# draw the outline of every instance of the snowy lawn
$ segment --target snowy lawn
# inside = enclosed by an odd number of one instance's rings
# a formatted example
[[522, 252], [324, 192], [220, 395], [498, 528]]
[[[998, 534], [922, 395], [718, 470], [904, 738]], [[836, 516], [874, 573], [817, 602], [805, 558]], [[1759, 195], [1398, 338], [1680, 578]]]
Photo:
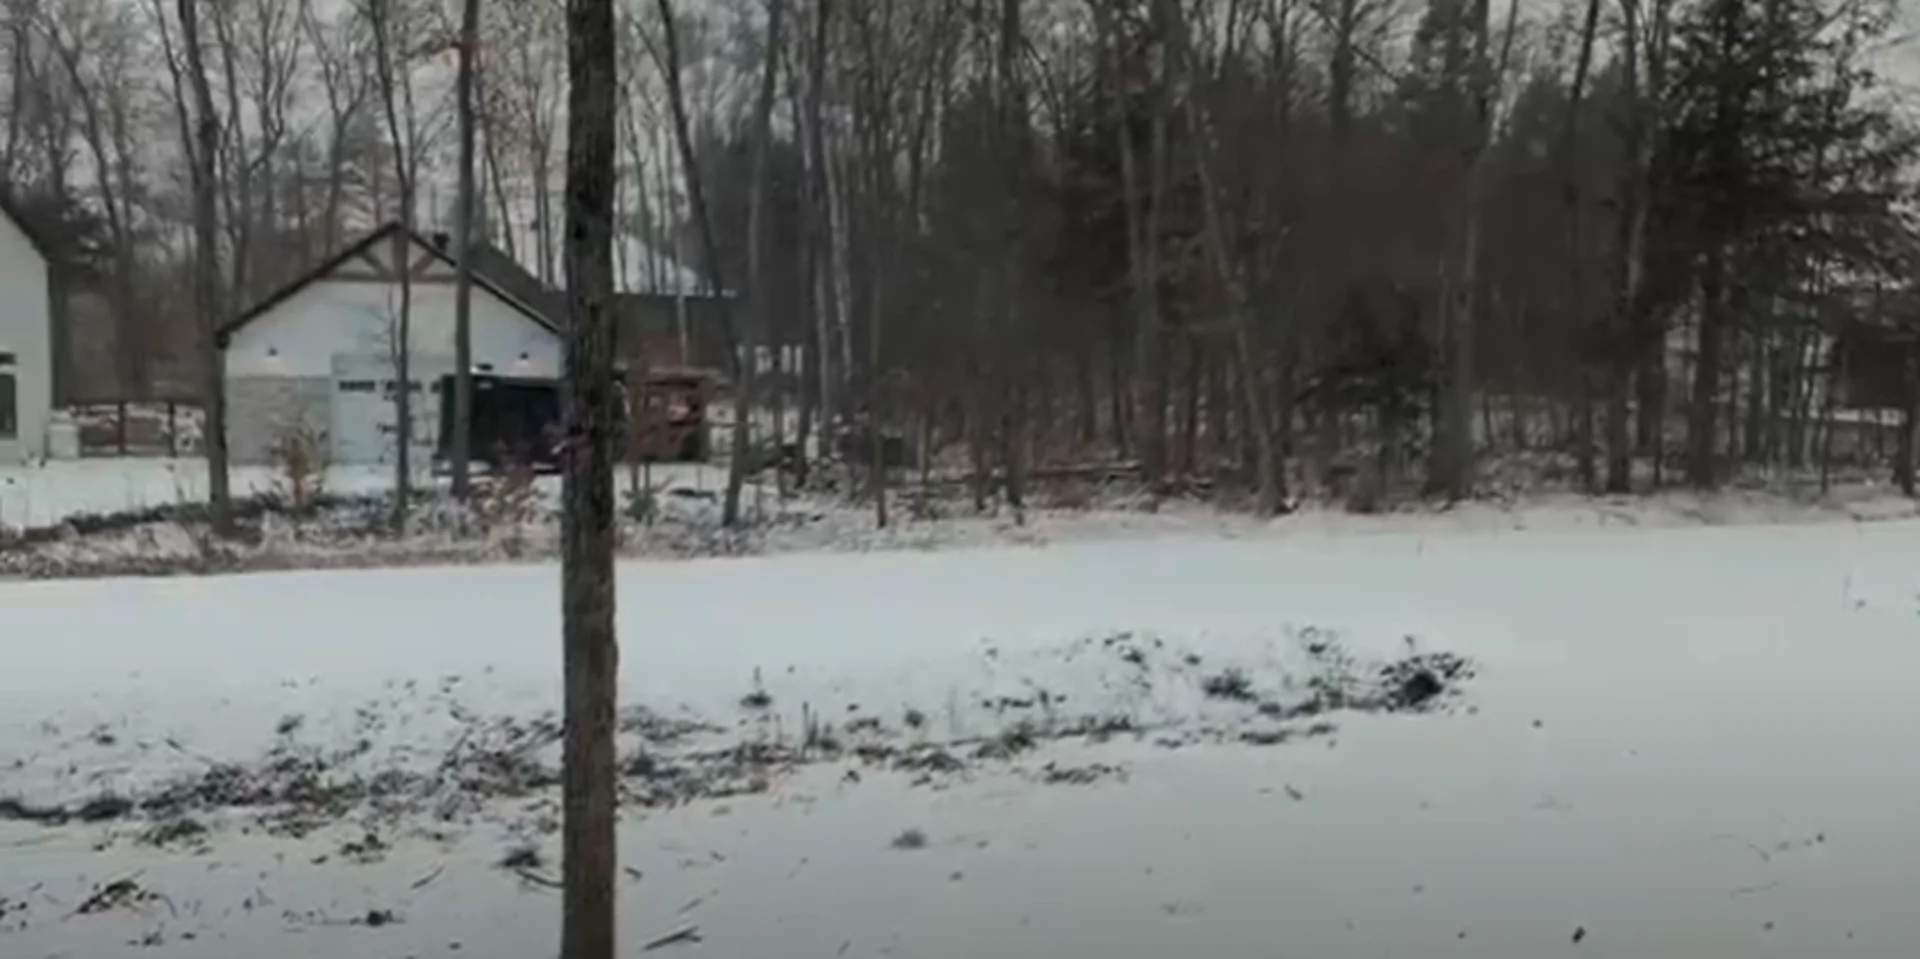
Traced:
[[[1920, 656], [1920, 523], [1763, 528], [1128, 540], [1037, 548], [624, 564], [622, 689], [633, 720], [624, 739], [623, 920], [627, 951], [696, 928], [653, 951], [732, 956], [906, 956], [1700, 957], [1905, 956], [1920, 926], [1910, 895], [1920, 877], [1920, 750], [1906, 732]], [[551, 566], [0, 585], [0, 789], [15, 813], [100, 820], [0, 823], [0, 955], [361, 956], [545, 957], [556, 943], [554, 797], [534, 781], [552, 754], [541, 716], [558, 707], [557, 578]], [[1431, 650], [1472, 660], [1419, 714], [1368, 711], [1405, 688], [1374, 665]], [[331, 818], [232, 803], [234, 787], [319, 769], [302, 781]], [[132, 798], [137, 809], [82, 809], [102, 797]]]
[[[1377, 515], [1354, 515], [1326, 503], [1308, 503], [1292, 515], [1265, 521], [1238, 510], [1230, 493], [1220, 503], [1178, 498], [1152, 503], [1128, 482], [1038, 485], [1027, 511], [977, 514], [950, 483], [931, 496], [911, 483], [894, 492], [891, 525], [877, 529], [871, 507], [825, 491], [784, 498], [769, 477], [756, 478], [743, 492], [743, 529], [724, 529], [720, 521], [725, 469], [707, 464], [653, 466], [639, 481], [652, 490], [653, 519], [642, 523], [636, 510], [622, 518], [622, 555], [655, 558], [1081, 542], [1171, 535], [1263, 538], [1329, 534], [1443, 535], [1462, 532], [1876, 522], [1920, 517], [1916, 503], [1888, 486], [1854, 479], [1822, 495], [1815, 483], [1778, 479], [1701, 495], [1676, 489], [1645, 496], [1591, 497], [1490, 479], [1486, 498], [1448, 508], [1416, 501]], [[213, 538], [197, 511], [170, 508], [205, 503], [205, 466], [196, 460], [100, 459], [0, 471], [0, 579], [197, 574], [539, 561], [557, 555], [559, 477], [538, 477], [532, 491], [484, 482], [470, 509], [459, 510], [443, 497], [417, 506], [403, 535], [394, 535], [382, 496], [392, 485], [384, 468], [334, 469], [324, 489], [334, 499], [316, 512], [290, 516], [268, 497], [242, 502], [235, 538]], [[286, 484], [269, 469], [240, 469], [234, 472], [235, 494], [282, 494]], [[633, 477], [618, 477], [624, 513]], [[419, 487], [443, 486], [444, 478], [420, 476]]]

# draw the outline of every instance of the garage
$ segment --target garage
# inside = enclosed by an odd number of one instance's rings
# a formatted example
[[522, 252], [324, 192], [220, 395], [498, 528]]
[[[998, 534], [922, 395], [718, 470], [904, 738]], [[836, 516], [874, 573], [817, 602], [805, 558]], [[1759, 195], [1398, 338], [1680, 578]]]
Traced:
[[[333, 362], [328, 434], [333, 462], [343, 464], [389, 464], [395, 461], [397, 449], [397, 376], [390, 358], [376, 354], [335, 354]], [[411, 357], [412, 404], [410, 411], [413, 424], [411, 462], [424, 464], [432, 454], [437, 440], [440, 397], [435, 387], [441, 376], [455, 371], [451, 357]]]
[[[230, 456], [235, 464], [272, 463], [287, 434], [296, 429], [322, 433], [333, 466], [392, 464], [398, 453], [395, 398], [400, 385], [394, 368], [400, 329], [405, 328], [412, 402], [411, 461], [426, 471], [436, 446], [440, 401], [434, 384], [454, 370], [455, 264], [442, 245], [394, 223], [364, 238], [223, 326], [218, 337], [225, 362]], [[476, 371], [528, 377], [557, 377], [561, 373], [564, 344], [557, 323], [488, 275], [475, 272], [471, 311], [472, 355]]]

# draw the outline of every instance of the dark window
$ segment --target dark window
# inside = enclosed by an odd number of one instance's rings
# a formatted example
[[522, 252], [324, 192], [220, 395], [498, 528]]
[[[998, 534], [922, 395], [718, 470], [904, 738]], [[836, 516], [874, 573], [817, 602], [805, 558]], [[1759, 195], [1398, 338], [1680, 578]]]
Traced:
[[17, 354], [7, 351], [0, 351], [0, 367], [13, 366], [17, 364]]
[[340, 392], [351, 392], [370, 393], [376, 390], [376, 382], [372, 380], [344, 380], [339, 382], [338, 387]]
[[18, 439], [17, 391], [17, 380], [10, 368], [5, 370], [0, 370], [0, 439]]

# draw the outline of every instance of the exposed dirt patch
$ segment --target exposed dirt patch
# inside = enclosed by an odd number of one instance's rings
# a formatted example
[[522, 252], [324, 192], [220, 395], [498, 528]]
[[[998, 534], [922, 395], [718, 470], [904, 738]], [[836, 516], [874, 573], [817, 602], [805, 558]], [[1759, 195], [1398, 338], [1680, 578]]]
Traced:
[[[722, 722], [628, 707], [618, 722], [621, 801], [631, 807], [660, 808], [768, 792], [798, 770], [828, 764], [843, 768], [847, 782], [886, 772], [923, 787], [1000, 768], [1049, 786], [1082, 786], [1126, 777], [1121, 766], [1068, 762], [1042, 748], [1064, 740], [1099, 743], [1123, 736], [1172, 748], [1204, 742], [1274, 747], [1336, 735], [1335, 713], [1446, 712], [1475, 673], [1470, 662], [1443, 652], [1414, 652], [1390, 661], [1357, 656], [1335, 634], [1308, 629], [1295, 636], [1306, 668], [1215, 662], [1154, 636], [1126, 633], [1080, 640], [1060, 654], [1062, 662], [1092, 656], [1091, 672], [1110, 688], [1100, 693], [1077, 685], [1073, 697], [1034, 678], [1017, 679], [1019, 690], [957, 690], [943, 710], [937, 702], [873, 712], [856, 703], [838, 704], [826, 715], [802, 704], [797, 727], [773, 707], [780, 700], [755, 677], [753, 696]], [[0, 820], [109, 826], [110, 837], [156, 847], [202, 849], [230, 827], [296, 838], [327, 829], [333, 858], [348, 862], [377, 862], [408, 835], [445, 836], [486, 821], [532, 841], [557, 829], [562, 725], [556, 715], [484, 715], [455, 699], [459, 677], [448, 677], [436, 695], [409, 681], [401, 693], [361, 705], [347, 731], [289, 714], [261, 731], [266, 747], [252, 759], [200, 760], [186, 745], [167, 740], [168, 748], [197, 762], [143, 789], [86, 795], [59, 804], [0, 797]], [[418, 737], [396, 733], [424, 711], [448, 718], [452, 732], [437, 754], [423, 752]], [[993, 726], [958, 734], [955, 703], [978, 704], [970, 716]], [[1025, 669], [989, 647], [984, 655], [1010, 670]], [[139, 730], [127, 729], [122, 747], [140, 741]], [[534, 859], [508, 868], [531, 872], [539, 860]]]

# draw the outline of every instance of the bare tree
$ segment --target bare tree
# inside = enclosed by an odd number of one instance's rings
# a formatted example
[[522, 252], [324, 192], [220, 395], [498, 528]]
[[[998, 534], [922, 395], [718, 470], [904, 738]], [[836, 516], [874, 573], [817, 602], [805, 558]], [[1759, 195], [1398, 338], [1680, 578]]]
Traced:
[[[414, 432], [412, 382], [412, 244], [414, 216], [414, 170], [410, 159], [416, 147], [410, 99], [410, 80], [403, 92], [394, 42], [396, 0], [367, 0], [366, 14], [373, 36], [378, 81], [389, 138], [392, 145], [401, 231], [395, 238], [390, 255], [398, 282], [397, 301], [392, 330], [392, 360], [394, 369], [395, 471], [391, 524], [396, 534], [404, 529], [411, 497], [411, 458]], [[405, 92], [409, 97], [408, 109], [403, 110], [400, 99]], [[403, 112], [408, 122], [402, 125]]]
[[476, 141], [477, 121], [474, 94], [480, 39], [480, 0], [462, 0], [457, 86], [459, 135], [458, 212], [453, 228], [456, 247], [455, 360], [451, 456], [451, 483], [453, 496], [464, 501], [469, 496], [469, 471], [472, 407], [472, 253], [478, 240], [472, 228], [479, 200], [476, 184]]
[[348, 197], [353, 131], [363, 117], [374, 88], [373, 73], [367, 62], [367, 46], [356, 36], [358, 13], [350, 8], [336, 14], [333, 19], [323, 20], [314, 8], [314, 0], [301, 0], [303, 21], [314, 56], [318, 84], [325, 98], [326, 110], [324, 167], [326, 176], [320, 214], [320, 250], [329, 254], [340, 245], [342, 218]]
[[[704, 178], [694, 144], [692, 122], [685, 88], [679, 28], [672, 0], [655, 0], [661, 20], [661, 42], [654, 56], [664, 74], [673, 129], [686, 187], [690, 215], [699, 236], [710, 291], [725, 297], [730, 290]], [[733, 375], [736, 398], [736, 432], [749, 427], [742, 414], [751, 410], [751, 367], [755, 358], [742, 355], [734, 307], [730, 303], [726, 322], [728, 366]], [[723, 506], [723, 524], [732, 527], [740, 522], [738, 487], [731, 471], [728, 488], [732, 491]], [[746, 466], [737, 456], [729, 471], [742, 470]], [[734, 445], [737, 450], [742, 442], [736, 434]]]
[[178, 0], [177, 6], [186, 77], [192, 89], [195, 138], [185, 145], [190, 159], [193, 199], [195, 304], [200, 316], [200, 355], [202, 367], [203, 445], [209, 469], [209, 504], [215, 529], [223, 534], [231, 532], [232, 515], [227, 452], [223, 353], [216, 336], [223, 317], [220, 275], [216, 167], [220, 138], [220, 121], [203, 57], [197, 0]]
[[[150, 386], [146, 364], [153, 346], [136, 326], [135, 255], [130, 194], [135, 188], [128, 126], [129, 102], [133, 92], [130, 9], [103, 4], [73, 5], [59, 8], [76, 22], [65, 22], [50, 9], [42, 26], [51, 46], [64, 67], [82, 111], [82, 135], [96, 168], [95, 183], [113, 247], [112, 296], [119, 393], [122, 398], [142, 398]], [[120, 417], [120, 448], [126, 448], [125, 417]]]
[[563, 496], [563, 615], [566, 724], [563, 773], [564, 846], [563, 959], [613, 959], [615, 952], [616, 787], [614, 731], [618, 670], [614, 560], [617, 521], [614, 482], [616, 400], [613, 362], [617, 353], [612, 242], [616, 198], [617, 44], [612, 0], [568, 0], [567, 247], [566, 267], [570, 323], [566, 362], [568, 435]]
[[735, 390], [735, 406], [728, 479], [723, 506], [723, 521], [731, 527], [740, 521], [742, 483], [751, 465], [750, 436], [758, 361], [757, 349], [771, 316], [771, 282], [764, 236], [765, 200], [768, 187], [767, 155], [772, 134], [771, 125], [778, 84], [786, 0], [768, 0], [765, 55], [753, 124], [749, 211], [746, 236], [748, 271], [748, 313], [740, 341], [744, 356]]

